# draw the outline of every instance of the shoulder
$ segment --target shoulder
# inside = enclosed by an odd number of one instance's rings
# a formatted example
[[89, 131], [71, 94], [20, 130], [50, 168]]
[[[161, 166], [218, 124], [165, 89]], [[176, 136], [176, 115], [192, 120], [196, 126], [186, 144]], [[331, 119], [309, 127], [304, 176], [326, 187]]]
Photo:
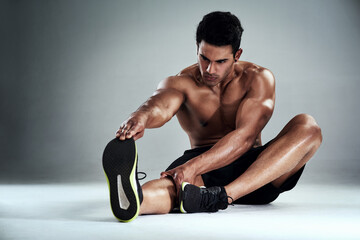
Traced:
[[273, 74], [270, 70], [266, 68], [250, 62], [241, 61], [236, 65], [235, 70], [243, 75], [242, 78], [246, 79], [248, 85], [252, 90], [254, 87], [259, 90], [258, 88], [264, 87], [272, 89], [276, 88], [275, 87], [275, 78]]
[[159, 83], [158, 88], [159, 89], [175, 89], [183, 92], [184, 91], [193, 85], [196, 85], [198, 77], [199, 77], [197, 64], [194, 64], [182, 70], [181, 72], [174, 76], [170, 76], [165, 79]]

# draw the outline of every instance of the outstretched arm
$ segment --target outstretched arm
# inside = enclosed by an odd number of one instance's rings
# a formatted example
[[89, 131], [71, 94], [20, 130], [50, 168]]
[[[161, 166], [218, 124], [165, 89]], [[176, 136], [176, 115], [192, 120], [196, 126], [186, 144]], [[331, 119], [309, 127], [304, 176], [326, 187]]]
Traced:
[[152, 96], [133, 113], [132, 113], [128, 119], [121, 124], [120, 129], [116, 133], [116, 137], [122, 140], [128, 139], [133, 137], [135, 141], [136, 140], [142, 137], [146, 128], [155, 128], [160, 127], [172, 118], [176, 113], [184, 101], [185, 97], [183, 92], [176, 88], [175, 84], [174, 84], [177, 77], [169, 77], [163, 81], [159, 84], [158, 88]]

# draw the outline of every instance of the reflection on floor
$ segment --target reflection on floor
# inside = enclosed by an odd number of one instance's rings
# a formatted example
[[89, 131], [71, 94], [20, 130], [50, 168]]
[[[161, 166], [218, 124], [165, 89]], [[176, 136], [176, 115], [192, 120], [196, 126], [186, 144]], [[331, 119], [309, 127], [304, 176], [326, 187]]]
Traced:
[[302, 239], [360, 239], [360, 186], [339, 186], [299, 184], [295, 189], [282, 195], [272, 204], [261, 206], [246, 206], [242, 205], [230, 206], [227, 210], [209, 214], [175, 214], [148, 216], [141, 216], [131, 223], [119, 223], [113, 217], [110, 210], [106, 183], [100, 184], [34, 185], [0, 185], [0, 239], [127, 239], [154, 239], [158, 238], [171, 239]]

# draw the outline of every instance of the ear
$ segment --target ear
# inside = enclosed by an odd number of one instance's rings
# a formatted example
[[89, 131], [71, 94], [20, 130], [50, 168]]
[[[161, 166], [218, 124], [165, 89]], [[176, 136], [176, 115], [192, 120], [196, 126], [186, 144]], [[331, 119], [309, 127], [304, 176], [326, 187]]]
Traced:
[[243, 51], [241, 47], [235, 54], [235, 61], [238, 61]]
[[197, 55], [199, 51], [199, 43], [196, 43], [197, 49]]

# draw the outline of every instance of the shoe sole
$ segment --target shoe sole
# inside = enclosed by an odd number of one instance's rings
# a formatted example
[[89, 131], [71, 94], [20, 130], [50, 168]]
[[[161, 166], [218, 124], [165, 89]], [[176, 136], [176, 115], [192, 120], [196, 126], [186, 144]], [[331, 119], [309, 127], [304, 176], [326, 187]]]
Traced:
[[[103, 167], [108, 184], [110, 195], [110, 203], [113, 214], [120, 222], [129, 222], [133, 220], [138, 216], [140, 207], [140, 202], [138, 193], [138, 189], [136, 177], [137, 157], [137, 150], [136, 145], [133, 139], [129, 139], [122, 141], [116, 138], [115, 138], [106, 145], [103, 155]], [[133, 152], [128, 150], [133, 148]]]

